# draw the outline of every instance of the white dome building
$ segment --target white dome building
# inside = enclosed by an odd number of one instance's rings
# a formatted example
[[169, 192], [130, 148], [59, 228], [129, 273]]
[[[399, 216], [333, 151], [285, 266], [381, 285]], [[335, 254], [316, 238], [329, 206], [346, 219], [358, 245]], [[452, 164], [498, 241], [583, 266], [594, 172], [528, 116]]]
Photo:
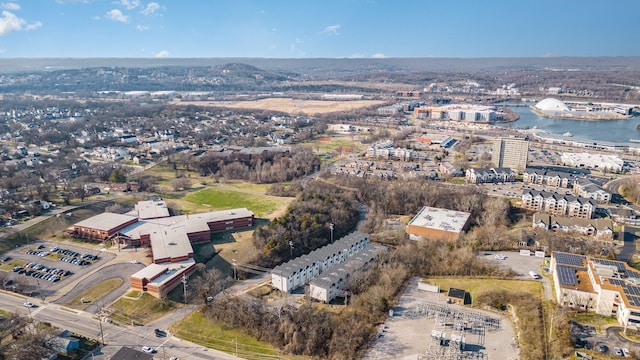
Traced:
[[535, 107], [539, 110], [545, 112], [570, 112], [571, 110], [565, 103], [557, 99], [553, 98], [546, 98], [536, 104]]

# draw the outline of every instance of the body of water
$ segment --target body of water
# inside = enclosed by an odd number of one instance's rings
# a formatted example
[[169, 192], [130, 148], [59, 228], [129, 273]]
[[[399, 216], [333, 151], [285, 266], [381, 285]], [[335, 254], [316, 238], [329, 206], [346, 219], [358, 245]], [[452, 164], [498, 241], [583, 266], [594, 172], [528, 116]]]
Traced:
[[520, 115], [520, 119], [514, 122], [499, 125], [500, 126], [519, 129], [528, 129], [536, 127], [541, 130], [557, 135], [562, 135], [569, 131], [573, 136], [577, 138], [620, 143], [627, 143], [631, 139], [640, 139], [640, 130], [635, 129], [640, 122], [640, 116], [624, 120], [604, 120], [600, 121], [584, 120], [575, 120], [551, 118], [545, 118], [534, 113], [527, 107], [513, 107], [512, 110]]

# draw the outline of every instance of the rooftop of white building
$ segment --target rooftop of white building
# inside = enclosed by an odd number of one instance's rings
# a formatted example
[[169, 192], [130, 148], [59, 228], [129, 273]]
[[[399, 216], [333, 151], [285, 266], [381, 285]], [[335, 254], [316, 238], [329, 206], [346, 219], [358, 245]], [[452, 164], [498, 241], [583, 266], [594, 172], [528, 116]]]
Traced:
[[408, 225], [411, 225], [440, 230], [445, 231], [458, 233], [462, 231], [470, 216], [470, 213], [445, 209], [440, 208], [428, 207], [424, 206], [411, 221]]

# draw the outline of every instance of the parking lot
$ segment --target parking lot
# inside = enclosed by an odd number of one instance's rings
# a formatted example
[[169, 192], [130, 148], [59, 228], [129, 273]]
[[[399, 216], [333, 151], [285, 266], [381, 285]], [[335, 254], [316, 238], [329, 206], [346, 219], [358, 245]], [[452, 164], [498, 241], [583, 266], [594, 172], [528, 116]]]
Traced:
[[27, 293], [40, 296], [44, 298], [55, 294], [58, 290], [104, 264], [116, 256], [112, 253], [104, 252], [91, 248], [86, 248], [70, 244], [59, 244], [47, 242], [38, 242], [9, 251], [4, 255], [2, 263], [8, 273], [3, 280], [3, 285], [9, 290], [22, 290]]
[[[531, 280], [530, 271], [533, 271], [537, 274], [541, 274], [543, 271], [542, 267], [544, 259], [540, 257], [530, 256], [524, 256], [517, 252], [509, 251], [505, 252], [495, 251], [482, 251], [478, 256], [491, 263], [498, 266], [512, 269], [517, 274], [516, 277], [518, 278]], [[496, 255], [503, 255], [504, 259], [500, 260], [496, 259]]]

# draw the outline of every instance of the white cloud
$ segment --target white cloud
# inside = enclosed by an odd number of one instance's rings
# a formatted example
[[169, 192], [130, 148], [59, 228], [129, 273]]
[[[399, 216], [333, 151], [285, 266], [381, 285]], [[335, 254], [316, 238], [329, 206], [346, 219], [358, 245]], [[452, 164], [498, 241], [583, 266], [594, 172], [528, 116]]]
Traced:
[[41, 22], [37, 21], [38, 22], [32, 23], [26, 26], [25, 30], [30, 31], [35, 30], [41, 27], [42, 27], [43, 24]]
[[373, 54], [372, 57], [372, 58], [376, 58], [380, 59], [382, 58], [386, 58], [386, 56], [382, 53], [375, 53], [377, 54]]
[[324, 28], [323, 33], [327, 34], [331, 36], [335, 35], [339, 35], [338, 31], [341, 27], [342, 26], [338, 24], [336, 25], [330, 25]]
[[140, 4], [140, 0], [120, 0], [119, 3], [122, 6], [129, 10], [133, 9], [139, 6]]
[[137, 25], [136, 28], [138, 31], [145, 31], [149, 30], [149, 26], [147, 25]]
[[124, 15], [121, 11], [117, 9], [109, 10], [106, 14], [107, 19], [118, 22], [126, 23], [129, 19], [128, 16]]
[[12, 31], [20, 31], [26, 23], [26, 20], [18, 17], [14, 14], [8, 11], [4, 10], [2, 13], [2, 17], [0, 17], [0, 37]]
[[11, 2], [7, 3], [2, 3], [0, 4], [0, 8], [4, 9], [5, 10], [9, 10], [16, 11], [21, 9], [20, 5], [16, 3], [12, 3]]
[[155, 58], [165, 58], [170, 56], [170, 55], [169, 51], [165, 50], [162, 50], [154, 55]]
[[348, 57], [349, 58], [363, 58], [365, 57], [364, 54], [356, 53], [357, 54], [353, 54]]
[[161, 8], [161, 7], [158, 3], [154, 2], [151, 2], [147, 4], [147, 6], [140, 12], [145, 15], [151, 15], [153, 14]]
[[4, 10], [2, 12], [2, 17], [0, 17], [0, 36], [5, 35], [12, 31], [20, 31], [24, 30], [28, 31], [35, 30], [42, 27], [42, 23], [38, 21], [30, 24], [28, 24], [26, 20], [17, 16], [11, 12]]

